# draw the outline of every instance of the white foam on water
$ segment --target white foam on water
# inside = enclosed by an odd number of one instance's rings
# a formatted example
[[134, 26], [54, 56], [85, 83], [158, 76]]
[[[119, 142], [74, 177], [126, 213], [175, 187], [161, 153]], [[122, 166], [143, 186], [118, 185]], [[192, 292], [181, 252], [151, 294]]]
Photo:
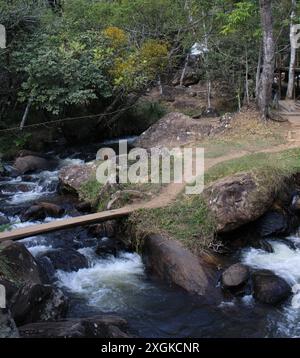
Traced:
[[244, 305], [249, 306], [253, 306], [255, 302], [253, 296], [251, 295], [246, 295], [242, 297], [241, 300]]
[[36, 257], [40, 255], [53, 249], [54, 248], [50, 245], [38, 245], [34, 246], [28, 247], [28, 249], [33, 256]]
[[263, 250], [251, 248], [251, 249], [245, 251], [242, 256], [243, 263], [251, 267], [258, 269], [265, 269], [273, 271], [274, 273], [283, 278], [292, 285], [300, 283], [300, 249], [293, 250], [285, 244], [280, 242], [270, 241], [274, 251], [273, 253], [269, 253]]
[[59, 163], [59, 168], [66, 167], [64, 166], [78, 165], [82, 165], [86, 162], [85, 161], [80, 159], [75, 158], [71, 159], [73, 158], [68, 158], [64, 159], [61, 159]]
[[[300, 337], [300, 303], [300, 290], [296, 289], [300, 283], [300, 250], [298, 247], [295, 251], [287, 245], [281, 242], [269, 241], [273, 248], [274, 252], [270, 253], [262, 250], [253, 248], [245, 250], [242, 255], [242, 259], [243, 263], [255, 269], [263, 269], [270, 270], [287, 281], [294, 289], [294, 295], [291, 300], [283, 306], [283, 310], [279, 320], [272, 323], [279, 336], [294, 337]], [[292, 236], [287, 239], [295, 243], [300, 243], [300, 238], [297, 236]]]
[[123, 253], [116, 257], [111, 256], [106, 259], [99, 259], [89, 256], [89, 252], [93, 252], [86, 249], [81, 249], [80, 252], [85, 254], [90, 257], [92, 263], [90, 268], [81, 269], [76, 272], [65, 272], [60, 270], [56, 273], [58, 281], [58, 285], [79, 296], [85, 299], [88, 305], [96, 307], [102, 311], [108, 312], [121, 309], [130, 306], [130, 301], [134, 300], [134, 296], [143, 289], [147, 289], [147, 285], [141, 280], [145, 276], [143, 263], [140, 256], [135, 253]]
[[49, 223], [55, 221], [59, 221], [70, 218], [72, 217], [69, 215], [64, 215], [64, 216], [60, 218], [50, 217], [49, 216], [47, 217], [42, 221], [29, 221], [21, 222], [19, 216], [13, 216], [8, 218], [11, 224], [11, 228], [14, 229], [18, 229], [36, 225], [43, 223]]
[[[12, 186], [15, 184], [26, 184], [31, 189], [27, 191], [17, 191], [13, 194], [10, 192], [2, 192], [2, 194], [10, 195], [10, 197], [6, 202], [11, 205], [16, 205], [36, 200], [44, 196], [50, 195], [56, 193], [56, 188], [58, 181], [59, 170], [55, 170], [51, 171], [46, 170], [36, 174], [32, 174], [31, 177], [35, 182], [22, 182], [22, 177], [15, 178], [11, 180], [3, 183], [6, 184], [11, 184]], [[84, 161], [80, 159], [72, 159], [68, 158], [59, 161], [58, 169], [66, 166], [73, 165], [77, 164], [78, 165], [84, 164]]]

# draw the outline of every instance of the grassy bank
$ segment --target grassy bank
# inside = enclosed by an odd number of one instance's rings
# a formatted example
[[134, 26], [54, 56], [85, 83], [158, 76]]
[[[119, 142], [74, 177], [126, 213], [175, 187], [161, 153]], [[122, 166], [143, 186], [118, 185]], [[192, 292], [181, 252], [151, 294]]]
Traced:
[[[130, 224], [134, 229], [133, 231], [139, 240], [149, 234], [160, 234], [167, 238], [175, 239], [181, 242], [188, 248], [197, 253], [208, 251], [215, 246], [216, 220], [210, 211], [206, 201], [204, 199], [203, 195], [195, 196], [189, 196], [182, 194], [176, 201], [166, 208], [162, 208], [149, 210], [141, 210], [133, 214], [129, 220]], [[297, 148], [278, 153], [270, 154], [266, 153], [254, 154], [222, 163], [208, 170], [205, 176], [205, 181], [206, 185], [223, 178], [241, 172], [252, 172], [256, 179], [258, 200], [263, 200], [265, 192], [272, 188], [275, 196], [286, 190], [286, 178], [300, 171], [300, 149]]]

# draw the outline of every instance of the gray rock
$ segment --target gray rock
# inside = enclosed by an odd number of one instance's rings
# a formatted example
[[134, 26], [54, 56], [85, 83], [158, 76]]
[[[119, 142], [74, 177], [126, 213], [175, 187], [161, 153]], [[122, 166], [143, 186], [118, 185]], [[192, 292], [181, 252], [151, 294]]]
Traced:
[[26, 283], [37, 284], [45, 283], [46, 282], [44, 278], [42, 269], [35, 259], [23, 244], [17, 243], [11, 241], [7, 241], [0, 244], [0, 279], [9, 281], [13, 284], [18, 287]]
[[249, 268], [239, 263], [238, 263], [231, 266], [226, 270], [223, 272], [222, 277], [222, 284], [224, 288], [236, 288], [240, 286], [245, 284], [248, 281], [249, 277]]
[[103, 315], [81, 319], [69, 319], [52, 322], [43, 322], [28, 324], [19, 328], [21, 337], [26, 338], [53, 338], [57, 337], [64, 338], [130, 338], [128, 331], [127, 321], [117, 316]]
[[146, 267], [152, 272], [168, 283], [176, 285], [191, 293], [195, 293], [201, 295], [205, 295], [209, 292], [212, 292], [216, 284], [216, 279], [215, 274], [212, 269], [202, 258], [195, 255], [190, 251], [182, 246], [178, 241], [172, 240], [168, 240], [156, 235], [150, 235], [145, 238], [142, 250], [143, 257]]
[[291, 294], [291, 288], [285, 280], [280, 277], [276, 276], [275, 274], [270, 271], [265, 270], [261, 270], [254, 273], [252, 278], [253, 282], [253, 290], [255, 299], [263, 303], [270, 304], [277, 304], [287, 299]]
[[263, 178], [258, 178], [251, 173], [241, 173], [225, 178], [211, 184], [205, 189], [203, 194], [207, 205], [216, 218], [217, 224], [217, 231], [220, 233], [225, 233], [237, 229], [243, 225], [254, 221], [261, 217], [269, 208], [272, 204], [274, 200], [274, 189], [269, 183], [265, 183]]
[[40, 257], [48, 257], [50, 260], [54, 269], [57, 270], [62, 270], [68, 272], [77, 271], [80, 269], [88, 267], [88, 261], [86, 257], [77, 251], [73, 249], [64, 249], [60, 248], [55, 250], [51, 250], [41, 255]]
[[20, 175], [21, 174], [25, 174], [29, 172], [44, 170], [49, 170], [54, 169], [54, 168], [57, 164], [56, 160], [51, 160], [35, 156], [29, 155], [28, 156], [20, 157], [15, 160], [14, 167]]
[[20, 288], [13, 298], [12, 298], [10, 306], [13, 317], [18, 326], [33, 322], [55, 320], [65, 317], [68, 307], [68, 300], [60, 289], [47, 285], [38, 284], [34, 285], [27, 284]]
[[24, 211], [21, 216], [21, 220], [24, 222], [33, 220], [43, 220], [48, 216], [57, 218], [62, 216], [64, 214], [65, 210], [61, 207], [58, 205], [52, 203], [40, 202], [40, 203], [33, 205]]

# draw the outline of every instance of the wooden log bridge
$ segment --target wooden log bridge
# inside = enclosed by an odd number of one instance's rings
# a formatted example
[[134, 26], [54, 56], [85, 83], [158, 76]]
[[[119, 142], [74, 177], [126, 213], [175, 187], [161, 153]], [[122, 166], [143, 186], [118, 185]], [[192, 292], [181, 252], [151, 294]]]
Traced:
[[98, 213], [86, 215], [59, 220], [53, 221], [49, 223], [34, 225], [23, 228], [7, 231], [0, 233], [0, 243], [5, 241], [10, 240], [14, 241], [29, 237], [35, 236], [41, 234], [48, 233], [60, 230], [72, 228], [78, 226], [83, 226], [102, 222], [128, 216], [137, 208], [133, 206], [131, 207], [126, 207], [118, 209], [100, 212]]

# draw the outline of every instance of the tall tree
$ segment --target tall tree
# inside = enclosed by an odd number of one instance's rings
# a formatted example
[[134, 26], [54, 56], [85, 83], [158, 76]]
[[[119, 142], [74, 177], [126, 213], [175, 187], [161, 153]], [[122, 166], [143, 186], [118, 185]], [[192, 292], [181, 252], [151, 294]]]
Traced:
[[296, 49], [292, 44], [292, 38], [294, 35], [293, 27], [295, 18], [296, 16], [296, 0], [291, 0], [292, 2], [291, 20], [290, 27], [290, 38], [291, 46], [290, 55], [289, 76], [288, 86], [286, 95], [287, 99], [292, 99], [294, 94], [295, 73], [296, 57]]
[[263, 119], [267, 119], [269, 115], [269, 111], [272, 99], [272, 85], [274, 78], [275, 54], [275, 45], [273, 31], [272, 0], [259, 0], [260, 6], [261, 20], [263, 36], [263, 67], [259, 82], [259, 88], [257, 101], [258, 107], [261, 113]]

